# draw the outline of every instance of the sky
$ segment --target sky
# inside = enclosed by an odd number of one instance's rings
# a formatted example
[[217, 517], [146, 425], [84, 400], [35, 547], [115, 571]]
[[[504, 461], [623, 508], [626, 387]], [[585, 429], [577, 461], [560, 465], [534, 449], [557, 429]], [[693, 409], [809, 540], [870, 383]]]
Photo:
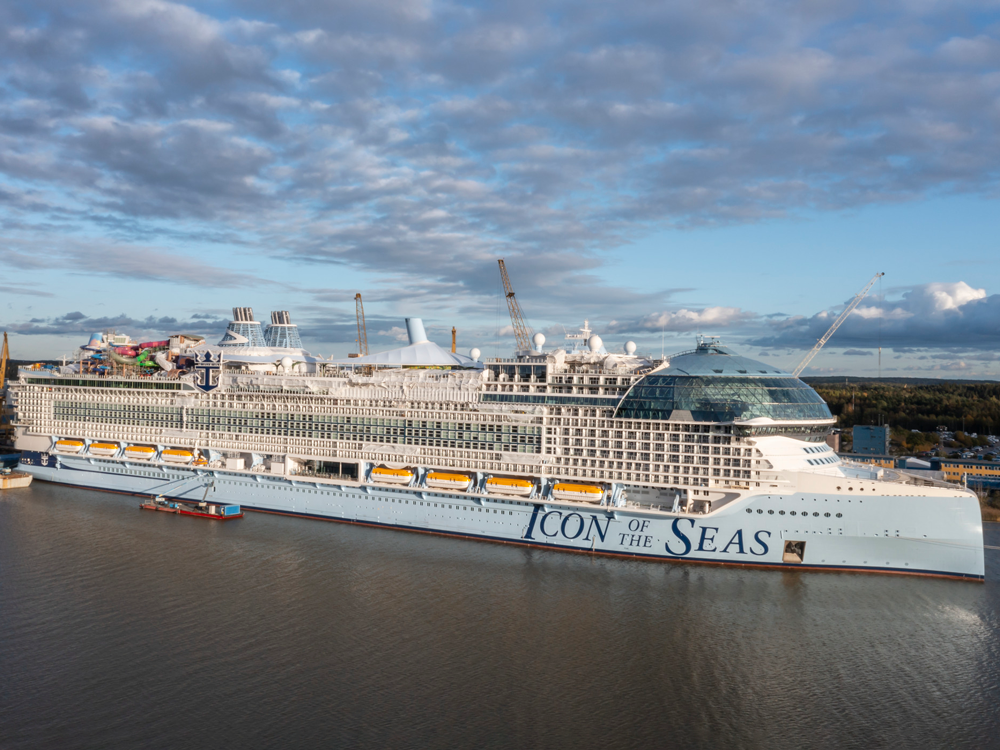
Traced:
[[548, 0], [452, 3], [421, 0], [304, 0], [182, 3], [159, 0], [0, 1], [0, 319], [16, 359], [54, 358], [70, 354], [93, 332], [113, 328], [145, 341], [181, 331], [221, 338], [233, 306], [251, 306], [264, 322], [272, 310], [288, 310], [312, 353], [342, 356], [356, 349], [355, 293], [363, 294], [371, 349], [399, 346], [406, 316], [423, 317], [431, 338], [446, 346], [455, 325], [461, 351], [478, 346], [486, 356], [510, 356], [514, 344], [496, 262], [504, 257], [525, 318], [555, 348], [587, 319], [612, 351], [632, 339], [644, 354], [690, 350], [698, 334], [715, 335], [740, 352], [791, 370], [876, 272], [886, 273], [803, 374], [1000, 379], [1000, 4], [962, 0], [654, 3], [643, 0]]

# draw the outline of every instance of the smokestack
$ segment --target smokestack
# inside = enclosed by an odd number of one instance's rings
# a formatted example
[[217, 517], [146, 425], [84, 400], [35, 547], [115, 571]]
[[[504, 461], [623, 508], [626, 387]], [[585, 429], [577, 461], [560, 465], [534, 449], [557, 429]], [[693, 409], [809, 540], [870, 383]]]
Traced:
[[421, 318], [407, 318], [405, 319], [409, 343], [410, 345], [427, 342], [428, 341]]
[[455, 326], [452, 329], [452, 339], [451, 352], [456, 354], [456, 334], [457, 332]]

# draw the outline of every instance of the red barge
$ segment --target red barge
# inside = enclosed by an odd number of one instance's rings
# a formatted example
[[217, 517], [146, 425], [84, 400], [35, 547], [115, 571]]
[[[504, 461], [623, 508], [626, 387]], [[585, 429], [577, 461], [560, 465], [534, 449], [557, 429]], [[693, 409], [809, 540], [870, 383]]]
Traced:
[[229, 520], [243, 517], [244, 513], [239, 505], [228, 505], [203, 502], [197, 503], [188, 503], [164, 499], [161, 495], [144, 501], [139, 505], [140, 509], [158, 511], [218, 520]]

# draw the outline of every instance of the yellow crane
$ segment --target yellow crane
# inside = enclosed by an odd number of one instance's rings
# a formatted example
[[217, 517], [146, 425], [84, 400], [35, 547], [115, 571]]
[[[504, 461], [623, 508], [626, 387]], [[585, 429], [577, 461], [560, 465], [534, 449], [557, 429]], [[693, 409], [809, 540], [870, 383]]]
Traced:
[[515, 294], [510, 281], [503, 259], [499, 259], [499, 266], [515, 337], [518, 351], [530, 351], [532, 332], [525, 322], [518, 303], [515, 298]]
[[7, 366], [9, 360], [8, 337], [7, 331], [3, 333], [3, 340], [2, 351], [0, 351], [0, 390], [2, 390], [4, 386]]
[[356, 302], [356, 315], [357, 319], [359, 356], [368, 356], [369, 352], [365, 318], [361, 293], [357, 293], [355, 298]]
[[9, 353], [7, 336], [7, 332], [4, 332], [2, 350], [0, 350], [0, 444], [8, 443], [13, 445], [13, 428], [10, 423], [11, 415], [7, 408], [5, 395], [3, 391], [7, 366], [9, 361]]

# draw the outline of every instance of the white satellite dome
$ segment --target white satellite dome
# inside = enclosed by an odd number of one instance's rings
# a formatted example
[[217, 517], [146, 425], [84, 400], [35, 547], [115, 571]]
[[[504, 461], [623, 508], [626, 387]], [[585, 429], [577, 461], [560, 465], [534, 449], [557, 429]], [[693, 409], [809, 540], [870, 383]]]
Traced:
[[285, 356], [287, 357], [282, 358], [281, 362], [281, 366], [285, 372], [289, 372], [293, 364], [293, 360], [289, 357]]
[[469, 355], [473, 361], [478, 361], [481, 354], [480, 349], [476, 348], [472, 348], [469, 353]]
[[595, 353], [599, 351], [603, 345], [603, 340], [596, 334], [591, 336], [588, 340], [588, 346], [591, 352]]
[[536, 351], [541, 351], [546, 339], [543, 333], [539, 332], [534, 334], [532, 338]]
[[624, 350], [627, 355], [632, 356], [635, 352], [638, 346], [631, 340], [626, 342], [624, 346]]

